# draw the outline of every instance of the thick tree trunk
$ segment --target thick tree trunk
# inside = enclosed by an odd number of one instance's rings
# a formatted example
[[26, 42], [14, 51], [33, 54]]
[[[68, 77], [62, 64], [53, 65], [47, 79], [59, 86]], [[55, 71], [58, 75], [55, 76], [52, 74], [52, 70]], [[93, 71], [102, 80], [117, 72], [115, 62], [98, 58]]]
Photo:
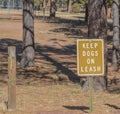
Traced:
[[[89, 7], [88, 12], [89, 10], [88, 15], [89, 15], [88, 20], [88, 37], [91, 39], [95, 39], [93, 38], [98, 39], [96, 38], [104, 39], [104, 43], [105, 51], [104, 49], [105, 55], [104, 54], [105, 67], [104, 65], [105, 75], [103, 76], [98, 76], [100, 77], [97, 76], [93, 78], [93, 86], [94, 90], [102, 91], [106, 90], [107, 80], [107, 48], [106, 44], [107, 36], [107, 22], [106, 7], [106, 0], [89, 0], [89, 1], [88, 5], [89, 3], [88, 9]], [[83, 90], [87, 90], [89, 89], [88, 86], [88, 80], [83, 84], [82, 88]]]
[[50, 18], [55, 18], [56, 14], [56, 11], [57, 9], [55, 0], [51, 0], [50, 5]]
[[72, 0], [68, 0], [68, 13], [71, 13], [72, 11]]
[[23, 0], [23, 52], [21, 61], [21, 65], [22, 67], [34, 65], [34, 52], [35, 54], [34, 49], [34, 0]]
[[118, 69], [118, 64], [119, 50], [120, 41], [119, 36], [119, 0], [113, 0], [113, 52], [112, 56], [113, 54], [112, 61], [114, 69], [115, 70], [117, 71]]

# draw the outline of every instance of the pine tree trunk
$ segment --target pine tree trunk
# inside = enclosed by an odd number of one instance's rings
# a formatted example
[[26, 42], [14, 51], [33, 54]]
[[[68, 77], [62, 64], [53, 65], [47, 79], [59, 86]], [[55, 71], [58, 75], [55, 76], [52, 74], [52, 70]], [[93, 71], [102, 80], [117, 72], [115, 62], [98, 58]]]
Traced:
[[[106, 90], [107, 80], [107, 47], [106, 49], [107, 45], [106, 47], [107, 41], [106, 43], [107, 37], [107, 22], [106, 7], [106, 0], [89, 0], [88, 7], [88, 16], [89, 14], [88, 21], [88, 37], [91, 39], [98, 39], [96, 38], [104, 39], [104, 45], [105, 49], [104, 52], [105, 52], [104, 56], [105, 66], [104, 65], [105, 75], [103, 76], [95, 76], [93, 79], [93, 86], [94, 90], [98, 91], [102, 91]], [[89, 82], [87, 78], [87, 81], [83, 84], [82, 88], [83, 90], [87, 90], [89, 89], [88, 85], [88, 81]]]
[[71, 13], [72, 11], [72, 0], [68, 0], [68, 13]]
[[47, 3], [47, 10], [50, 11], [50, 8], [51, 0], [48, 0]]
[[51, 0], [50, 5], [50, 18], [55, 18], [56, 14], [56, 11], [57, 9], [55, 0]]
[[88, 22], [88, 3], [86, 3], [85, 6], [85, 22]]
[[46, 4], [46, 0], [43, 0], [43, 17], [45, 20], [45, 14]]
[[21, 61], [21, 65], [22, 67], [34, 65], [34, 52], [35, 54], [34, 47], [34, 0], [23, 0], [23, 52]]
[[112, 61], [114, 69], [115, 70], [117, 71], [118, 69], [118, 64], [119, 50], [120, 41], [119, 36], [119, 0], [113, 0], [113, 52], [112, 56], [113, 54]]

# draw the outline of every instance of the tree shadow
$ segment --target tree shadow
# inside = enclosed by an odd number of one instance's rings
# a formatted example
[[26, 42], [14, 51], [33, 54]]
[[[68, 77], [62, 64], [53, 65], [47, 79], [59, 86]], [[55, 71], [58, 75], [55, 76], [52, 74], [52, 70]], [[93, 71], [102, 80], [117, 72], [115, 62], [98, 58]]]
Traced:
[[[53, 73], [59, 75], [59, 73], [66, 74], [64, 75], [68, 76], [69, 80], [73, 82], [79, 82], [80, 76], [79, 78], [75, 72], [69, 68], [69, 65], [74, 65], [74, 67], [76, 67], [76, 63], [71, 61], [67, 62], [68, 61], [62, 62], [58, 61], [58, 60], [53, 58], [49, 53], [52, 53], [56, 55], [65, 55], [69, 56], [68, 58], [69, 60], [71, 55], [76, 55], [76, 45], [71, 45], [63, 46], [58, 42], [56, 42], [56, 39], [50, 39], [56, 43], [61, 47], [60, 49], [58, 48], [52, 47], [47, 45], [41, 46], [38, 44], [36, 46], [36, 53], [39, 54], [35, 57], [38, 59], [38, 57], [43, 59], [47, 62], [50, 62], [50, 64], [56, 67], [56, 70], [49, 72], [49, 70], [44, 68], [45, 69], [43, 73], [43, 71], [39, 69], [37, 69], [41, 71], [39, 72], [36, 70], [27, 70], [25, 69], [22, 73], [18, 72], [18, 74], [23, 75], [25, 75], [25, 78], [29, 78], [33, 76], [34, 76], [37, 78], [42, 78], [51, 73]], [[87, 23], [83, 22], [85, 21], [79, 20], [65, 19], [61, 18], [57, 18], [53, 20], [44, 20], [48, 23], [51, 24], [55, 24], [59, 25], [64, 24], [64, 27], [61, 27], [51, 30], [53, 32], [57, 32], [64, 33], [68, 36], [69, 36], [68, 38], [70, 38], [70, 36], [68, 35], [76, 35], [79, 39], [82, 35], [82, 39], [83, 38], [87, 37], [87, 32], [85, 32], [79, 29], [79, 28], [83, 28], [87, 26]], [[7, 47], [11, 45], [14, 46], [12, 45], [16, 46], [17, 60], [19, 63], [21, 59], [22, 47], [22, 41], [15, 40], [8, 38], [2, 38], [4, 39], [0, 39], [0, 46], [1, 44], [0, 50], [1, 54], [5, 53], [4, 54], [3, 58], [6, 58], [7, 61]], [[112, 52], [111, 48], [108, 52], [108, 61], [111, 62], [112, 62], [111, 55], [112, 57]], [[108, 43], [111, 43], [112, 39], [112, 36], [108, 36]], [[42, 60], [41, 64], [44, 66], [44, 62]], [[44, 19], [43, 18], [42, 16], [38, 18], [40, 18], [40, 19]], [[76, 37], [72, 36], [71, 37], [71, 38], [75, 38]], [[65, 59], [61, 57], [60, 59]], [[61, 40], [59, 41], [63, 41], [65, 40]], [[5, 66], [7, 66], [6, 63]], [[117, 91], [119, 90], [117, 89], [116, 89]], [[48, 18], [47, 16], [46, 18]]]
[[8, 47], [9, 46], [15, 46], [16, 48], [16, 56], [17, 54], [16, 58], [17, 56], [17, 61], [20, 61], [21, 58], [20, 55], [22, 52], [22, 41], [16, 40], [9, 38], [2, 38], [1, 40], [0, 38], [0, 43], [1, 47], [0, 48], [0, 52], [3, 53], [7, 54], [8, 52], [7, 53]]
[[[7, 75], [8, 71], [7, 70], [8, 64], [7, 66], [8, 52], [8, 46], [15, 46], [16, 48], [17, 66], [17, 75], [18, 79], [20, 79], [22, 78], [26, 80], [28, 79], [28, 82], [26, 83], [30, 83], [30, 81], [34, 81], [33, 82], [39, 79], [43, 79], [48, 78], [49, 80], [49, 81], [54, 79], [49, 78], [48, 74], [49, 75], [56, 74], [56, 76], [61, 75], [59, 74], [64, 74], [70, 81], [75, 82], [79, 82], [80, 78], [77, 75], [73, 70], [69, 69], [69, 66], [75, 67], [76, 65], [77, 64], [73, 61], [68, 61], [61, 62], [56, 59], [53, 57], [51, 57], [50, 53], [54, 54], [55, 56], [58, 55], [63, 57], [60, 57], [60, 59], [62, 59], [67, 58], [65, 56], [66, 54], [68, 58], [67, 59], [69, 60], [69, 56], [74, 55], [76, 55], [76, 46], [72, 45], [66, 46], [62, 46], [62, 48], [58, 49], [58, 48], [47, 46], [49, 45], [43, 46], [38, 45], [40, 44], [36, 44], [36, 52], [35, 61], [40, 61], [36, 63], [40, 65], [36, 66], [33, 68], [21, 68], [19, 63], [21, 59], [22, 49], [22, 41], [16, 40], [9, 38], [2, 38], [4, 39], [0, 39], [0, 59], [2, 60], [2, 64], [0, 64], [0, 71], [1, 76], [6, 75]], [[59, 76], [57, 81], [63, 81]], [[47, 66], [51, 65], [50, 66], [49, 68], [43, 67], [45, 66], [49, 67]], [[4, 82], [6, 81], [2, 81], [0, 82]], [[52, 68], [53, 66], [54, 68], [54, 69]], [[33, 80], [30, 80], [31, 79]], [[20, 81], [21, 83], [21, 80]]]
[[55, 18], [57, 19], [52, 22], [55, 23], [59, 25], [63, 24], [64, 27], [56, 28], [50, 31], [55, 32], [63, 33], [69, 38], [84, 38], [82, 37], [86, 38], [85, 37], [87, 38], [87, 31], [84, 30], [85, 27], [87, 30], [87, 23], [85, 21], [81, 20], [67, 19], [62, 18], [58, 17], [60, 18]]
[[[63, 74], [64, 74], [68, 76], [69, 80], [73, 82], [79, 82], [80, 79], [73, 71], [66, 67], [61, 63], [51, 57], [47, 54], [45, 53], [48, 52], [52, 51], [53, 53], [67, 55], [65, 54], [70, 55], [72, 52], [69, 51], [69, 52], [65, 50], [58, 50], [60, 49], [55, 50], [54, 48], [46, 47], [48, 46], [42, 47], [39, 45], [36, 47], [36, 49], [39, 53], [41, 55], [47, 60], [45, 61], [48, 61], [52, 63], [52, 65], [56, 66], [57, 69], [56, 70], [54, 73], [59, 73], [60, 70]], [[67, 62], [65, 63], [70, 64], [72, 63], [67, 63]]]
[[70, 110], [80, 110], [84, 112], [84, 113], [88, 113], [89, 112], [85, 110], [89, 110], [89, 107], [83, 106], [62, 106]]
[[[15, 46], [16, 48], [16, 54], [17, 62], [19, 62], [21, 58], [22, 46], [22, 42], [20, 41], [9, 38], [2, 38], [4, 39], [0, 39], [0, 58], [1, 62], [0, 67], [0, 77], [3, 77], [3, 79], [6, 77], [7, 79], [8, 75], [8, 62], [7, 64], [8, 60], [8, 47], [11, 46]], [[6, 83], [7, 82], [6, 79], [5, 80], [1, 80], [0, 81], [2, 84], [3, 82]]]
[[40, 45], [36, 45], [36, 50], [37, 52], [39, 47], [41, 51], [42, 49], [42, 52], [51, 52], [56, 54], [65, 55], [76, 54], [76, 46], [74, 45], [68, 45], [64, 46], [58, 43], [59, 42], [54, 42], [59, 45], [60, 45], [61, 48], [56, 48], [46, 45], [43, 47], [44, 46], [41, 47]]
[[[74, 19], [67, 19], [59, 17], [57, 17], [54, 19], [48, 19], [50, 18], [46, 16], [45, 18], [45, 22], [51, 24], [57, 24], [55, 25], [60, 26], [59, 28], [52, 29], [49, 31], [59, 33], [63, 33], [69, 38], [87, 38], [88, 34], [87, 35], [87, 31], [84, 30], [87, 29], [87, 22], [83, 21], [85, 20], [82, 20], [78, 19], [80, 20], [76, 19], [78, 20]], [[43, 19], [43, 17], [41, 16], [39, 16], [39, 19]], [[61, 27], [61, 26], [62, 25], [65, 27]]]
[[[80, 39], [78, 38], [83, 39], [88, 38], [87, 22], [84, 21], [81, 16], [72, 16], [78, 18], [79, 18], [79, 20], [77, 19], [78, 20], [72, 19], [66, 19], [61, 17], [57, 17], [54, 19], [50, 20], [49, 17], [46, 16], [46, 18], [45, 22], [51, 24], [56, 24], [57, 28], [49, 30], [52, 32], [59, 33], [63, 33], [68, 37], [66, 38], [71, 38]], [[107, 58], [109, 63], [112, 63], [112, 48], [108, 48], [108, 58]], [[113, 36], [112, 35], [108, 35], [107, 38], [107, 43], [108, 45], [112, 45]], [[110, 31], [111, 33], [113, 26], [111, 22], [108, 22], [108, 31]], [[38, 18], [42, 19], [43, 17], [41, 16]], [[118, 63], [119, 65], [120, 67], [120, 62]], [[64, 26], [61, 26], [62, 25]]]
[[120, 107], [119, 107], [115, 105], [109, 104], [105, 104], [105, 105], [115, 109], [118, 110], [120, 110]]
[[118, 85], [113, 85], [108, 87], [108, 92], [114, 94], [120, 94], [120, 84]]

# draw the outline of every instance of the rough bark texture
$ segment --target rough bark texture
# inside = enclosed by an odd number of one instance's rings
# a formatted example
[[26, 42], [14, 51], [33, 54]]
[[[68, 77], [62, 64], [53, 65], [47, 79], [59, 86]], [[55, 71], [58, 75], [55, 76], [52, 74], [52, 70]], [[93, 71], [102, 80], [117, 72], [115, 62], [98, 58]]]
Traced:
[[33, 65], [34, 63], [34, 0], [23, 0], [23, 52], [21, 61], [21, 65], [22, 67], [29, 66]]
[[[105, 72], [105, 75], [104, 76], [94, 77], [93, 80], [93, 86], [94, 90], [102, 91], [106, 90], [107, 80], [107, 50], [106, 46], [107, 34], [107, 22], [106, 7], [106, 0], [89, 0], [88, 7], [88, 16], [89, 14], [88, 21], [88, 37], [91, 39], [95, 39], [93, 38], [98, 39], [96, 38], [104, 39], [104, 44], [105, 48], [104, 53], [105, 51], [104, 59], [105, 63], [103, 64], [105, 64], [104, 68]], [[87, 90], [89, 89], [88, 86], [88, 80], [83, 84], [82, 88], [83, 90]]]
[[50, 5], [50, 18], [55, 18], [56, 12], [57, 9], [55, 0], [51, 0]]
[[119, 50], [120, 41], [119, 36], [119, 0], [113, 0], [113, 54], [112, 61], [114, 69], [114, 70], [118, 70], [118, 64]]

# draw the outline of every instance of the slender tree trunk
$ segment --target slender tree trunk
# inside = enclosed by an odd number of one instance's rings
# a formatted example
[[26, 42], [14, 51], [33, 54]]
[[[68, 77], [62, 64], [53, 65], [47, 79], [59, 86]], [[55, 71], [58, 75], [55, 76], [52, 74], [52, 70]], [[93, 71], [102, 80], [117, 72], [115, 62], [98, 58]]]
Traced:
[[34, 52], [35, 54], [34, 47], [34, 0], [23, 0], [23, 52], [21, 61], [21, 65], [22, 67], [34, 65]]
[[68, 13], [71, 13], [72, 11], [72, 0], [68, 0]]
[[56, 11], [57, 9], [55, 0], [51, 0], [50, 5], [50, 18], [55, 18], [56, 14]]
[[[106, 7], [106, 0], [89, 0], [89, 7], [88, 5], [89, 10], [87, 11], [89, 11], [88, 15], [89, 13], [88, 22], [88, 37], [91, 39], [98, 39], [96, 38], [104, 39], [104, 45], [105, 49], [104, 52], [105, 52], [104, 56], [105, 66], [104, 65], [105, 75], [103, 76], [99, 76], [93, 77], [93, 86], [94, 90], [102, 91], [106, 90], [107, 80], [107, 45], [106, 47], [107, 41], [106, 43], [107, 37], [107, 22]], [[84, 90], [88, 90], [88, 80], [83, 84], [82, 89]]]
[[88, 3], [86, 3], [85, 6], [85, 22], [88, 22]]
[[43, 16], [45, 20], [45, 14], [46, 4], [46, 0], [43, 0]]
[[47, 4], [48, 10], [49, 12], [50, 10], [50, 8], [51, 0], [48, 0]]
[[64, 0], [61, 0], [61, 6], [64, 11]]
[[46, 6], [46, 0], [43, 0], [43, 8], [47, 7]]
[[113, 54], [112, 61], [114, 69], [115, 70], [117, 71], [118, 69], [118, 64], [119, 50], [120, 41], [119, 36], [119, 0], [113, 0], [113, 52], [112, 56]]

